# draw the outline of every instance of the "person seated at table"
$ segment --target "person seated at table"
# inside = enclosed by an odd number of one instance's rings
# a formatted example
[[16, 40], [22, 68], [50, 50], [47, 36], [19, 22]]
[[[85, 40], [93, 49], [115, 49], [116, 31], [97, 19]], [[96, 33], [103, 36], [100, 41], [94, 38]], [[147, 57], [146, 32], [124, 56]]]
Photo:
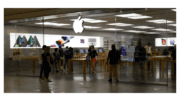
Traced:
[[[40, 81], [45, 80], [45, 79], [44, 66], [42, 62], [43, 62], [42, 59], [41, 55], [40, 58], [41, 63], [39, 64], [41, 64], [40, 68], [41, 66], [39, 79]], [[46, 50], [46, 45], [43, 45], [42, 50], [42, 54], [40, 55], [44, 54], [45, 48]], [[44, 76], [42, 78], [42, 76], [44, 72]]]
[[93, 74], [92, 72], [93, 75], [96, 74], [95, 69], [96, 58], [94, 58], [98, 55], [96, 51], [95, 49], [94, 51], [94, 46], [91, 46], [91, 51], [90, 49], [89, 56], [91, 57], [90, 62], [93, 69]]
[[[171, 53], [172, 60], [176, 60], [176, 43], [174, 46], [174, 49], [172, 51], [172, 55]], [[174, 63], [174, 76], [176, 76], [176, 63]], [[173, 65], [173, 64], [172, 63], [172, 65]]]
[[118, 51], [117, 52], [116, 48], [114, 44], [110, 47], [113, 49], [109, 51], [107, 61], [111, 60], [110, 61], [109, 63], [110, 65], [109, 78], [109, 80], [107, 81], [112, 82], [112, 73], [115, 68], [115, 72], [116, 82], [120, 81], [118, 79], [118, 75], [117, 64], [119, 63], [120, 59], [120, 55]]
[[53, 54], [54, 59], [53, 57], [54, 61], [56, 72], [60, 72], [57, 70], [59, 64], [60, 56], [58, 52], [58, 50], [59, 49], [55, 48], [55, 52]]
[[50, 63], [51, 59], [50, 61], [51, 57], [50, 52], [50, 47], [46, 47], [46, 48], [43, 54], [41, 55], [43, 64], [45, 70], [45, 74], [46, 82], [52, 82], [49, 78], [49, 74], [51, 70], [51, 61]]

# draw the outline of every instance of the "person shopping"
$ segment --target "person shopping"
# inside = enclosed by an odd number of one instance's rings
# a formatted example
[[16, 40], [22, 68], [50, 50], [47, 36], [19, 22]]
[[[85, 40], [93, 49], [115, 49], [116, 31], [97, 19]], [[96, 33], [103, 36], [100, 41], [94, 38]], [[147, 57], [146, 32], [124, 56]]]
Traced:
[[117, 65], [120, 61], [120, 55], [118, 51], [117, 51], [115, 46], [114, 43], [111, 47], [112, 49], [108, 54], [107, 62], [108, 61], [110, 60], [109, 64], [110, 62], [110, 69], [109, 76], [109, 80], [107, 81], [112, 82], [112, 73], [115, 68], [115, 72], [116, 82], [120, 81], [118, 79], [118, 74]]
[[45, 70], [45, 74], [46, 82], [52, 82], [49, 78], [49, 74], [51, 70], [51, 65], [50, 61], [51, 57], [50, 52], [50, 47], [46, 47], [45, 52], [41, 55], [42, 59], [42, 62]]
[[54, 53], [53, 54], [54, 59], [53, 57], [54, 61], [56, 72], [60, 72], [57, 70], [59, 64], [60, 56], [58, 52], [58, 49], [56, 48]]
[[97, 54], [96, 50], [94, 50], [94, 46], [91, 46], [91, 51], [89, 51], [89, 55], [91, 58], [90, 62], [93, 69], [93, 75], [96, 74], [95, 69], [96, 58], [94, 58], [98, 55]]
[[[42, 57], [40, 57], [40, 61], [39, 59], [41, 66], [40, 64], [41, 67], [39, 79], [40, 81], [45, 80], [45, 76], [46, 75], [42, 76], [44, 72], [45, 75], [44, 70], [44, 66], [42, 62]], [[46, 50], [46, 45], [43, 45], [42, 50], [42, 54], [40, 55], [44, 54], [45, 48]]]

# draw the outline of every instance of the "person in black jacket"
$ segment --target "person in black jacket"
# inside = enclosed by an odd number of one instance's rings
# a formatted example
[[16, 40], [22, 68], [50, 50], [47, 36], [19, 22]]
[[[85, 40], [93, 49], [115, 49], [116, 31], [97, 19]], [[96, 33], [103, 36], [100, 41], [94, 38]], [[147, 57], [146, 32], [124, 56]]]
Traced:
[[64, 52], [65, 61], [64, 65], [64, 69], [66, 69], [66, 64], [68, 68], [68, 61], [70, 58], [70, 52], [68, 46], [66, 46], [66, 50]]
[[[73, 48], [71, 47], [69, 48], [70, 56], [69, 54], [69, 59], [72, 59], [73, 57]], [[73, 70], [73, 62], [71, 62], [72, 72]]]
[[[62, 48], [61, 47], [60, 45], [59, 47], [59, 53], [61, 58], [63, 58], [64, 53]], [[63, 66], [63, 60], [61, 60], [61, 66]]]
[[95, 70], [95, 66], [96, 58], [94, 58], [98, 55], [97, 54], [96, 50], [94, 50], [94, 46], [91, 46], [91, 50], [89, 52], [89, 56], [91, 56], [91, 58], [90, 62], [93, 69], [93, 75], [96, 74]]
[[[41, 65], [40, 75], [39, 79], [40, 81], [45, 80], [45, 75], [44, 71], [45, 71], [43, 63]], [[46, 48], [46, 45], [43, 45], [42, 49], [43, 53], [41, 54], [43, 54]], [[42, 74], [44, 73], [44, 76], [42, 78]], [[42, 56], [41, 59], [42, 61]]]
[[[174, 48], [172, 52], [171, 57], [174, 59], [172, 60], [176, 60], [176, 45], [174, 45]], [[176, 63], [174, 63], [174, 76], [176, 76]], [[173, 65], [173, 64], [172, 63], [172, 65]]]
[[114, 68], [116, 72], [115, 71], [116, 78], [116, 82], [118, 82], [118, 76], [117, 65], [120, 60], [120, 55], [118, 51], [117, 52], [116, 48], [114, 44], [111, 46], [112, 50], [108, 53], [108, 56], [107, 61], [110, 60], [109, 64], [110, 62], [110, 69], [109, 76], [109, 80], [107, 81], [112, 82], [112, 73]]
[[56, 69], [58, 69], [59, 61], [60, 56], [58, 52], [58, 50], [59, 49], [55, 48], [55, 52], [53, 54], [54, 59], [53, 57], [54, 61], [56, 72], [60, 72]]

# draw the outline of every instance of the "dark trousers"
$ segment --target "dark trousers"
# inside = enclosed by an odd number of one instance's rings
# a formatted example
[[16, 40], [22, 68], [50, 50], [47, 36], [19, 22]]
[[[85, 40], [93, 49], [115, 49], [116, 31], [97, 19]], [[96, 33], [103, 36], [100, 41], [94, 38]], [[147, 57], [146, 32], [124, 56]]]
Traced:
[[174, 63], [174, 76], [176, 76], [176, 63]]
[[[147, 62], [148, 66], [148, 70], [150, 70], [150, 61]], [[147, 55], [148, 58], [151, 56], [148, 52]]]
[[43, 64], [41, 64], [40, 75], [39, 79], [40, 78], [42, 78], [42, 75], [44, 71], [44, 77], [45, 75]]
[[[65, 69], [67, 65], [67, 69], [68, 67], [68, 60], [70, 59], [65, 59], [64, 68]], [[71, 67], [73, 72], [73, 63], [71, 61]]]
[[44, 65], [45, 71], [45, 78], [48, 79], [50, 71], [51, 71], [51, 67], [48, 66], [50, 65], [46, 65], [45, 67]]

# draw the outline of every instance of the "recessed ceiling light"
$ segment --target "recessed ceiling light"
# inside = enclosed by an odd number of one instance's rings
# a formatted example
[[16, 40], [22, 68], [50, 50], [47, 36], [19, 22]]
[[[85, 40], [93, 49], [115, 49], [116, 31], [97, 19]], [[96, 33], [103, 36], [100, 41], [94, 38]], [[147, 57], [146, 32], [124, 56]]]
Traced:
[[176, 9], [171, 9], [171, 10], [176, 12]]
[[133, 28], [146, 29], [154, 28], [155, 27], [143, 26], [134, 26]]
[[124, 29], [120, 29], [112, 28], [107, 28], [102, 30], [112, 30], [113, 31], [118, 30], [122, 30]]
[[176, 24], [167, 24], [170, 26], [176, 26]]
[[110, 25], [123, 26], [132, 26], [133, 24], [120, 23], [111, 23], [106, 25]]
[[161, 34], [158, 32], [146, 32], [143, 34]]
[[[45, 25], [57, 26], [61, 26], [70, 25], [72, 24], [68, 24], [58, 23], [44, 22], [44, 24]], [[43, 23], [34, 23], [37, 24], [43, 24]]]
[[130, 30], [126, 30], [123, 32], [129, 32], [138, 33], [142, 33], [146, 31], [142, 31]]
[[128, 14], [124, 14], [116, 15], [114, 16], [121, 17], [132, 19], [139, 19], [152, 18], [151, 16], [147, 16], [135, 13], [132, 13]]
[[102, 27], [98, 27], [90, 26], [84, 26], [84, 28], [88, 28], [91, 29], [96, 28], [100, 28]]
[[[94, 23], [106, 22], [108, 21], [103, 20], [99, 20], [86, 18], [82, 18], [81, 20], [85, 21], [83, 22]], [[71, 19], [71, 21], [74, 21], [78, 19], [76, 19]]]
[[152, 29], [150, 30], [162, 31], [167, 31], [165, 30], [169, 31], [173, 31], [173, 30], [160, 28], [156, 28], [158, 29]]
[[[80, 19], [86, 22], [87, 21], [96, 20], [94, 19], [84, 18]], [[78, 20], [76, 19], [69, 19], [72, 21]]]
[[90, 21], [86, 21], [84, 22], [93, 23], [97, 23], [104, 22], [108, 22], [104, 20], [88, 20]]
[[44, 16], [44, 20], [51, 19], [53, 19], [60, 18], [56, 15], [52, 15], [50, 16]]
[[167, 23], [165, 22], [169, 23], [173, 23], [175, 21], [171, 21], [163, 19], [157, 19], [155, 20], [147, 20], [146, 22], [161, 23]]

